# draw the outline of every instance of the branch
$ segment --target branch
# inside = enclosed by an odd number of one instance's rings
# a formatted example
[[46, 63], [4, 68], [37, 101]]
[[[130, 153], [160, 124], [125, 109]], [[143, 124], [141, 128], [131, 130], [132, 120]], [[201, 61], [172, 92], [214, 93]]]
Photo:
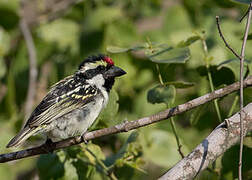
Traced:
[[[168, 179], [170, 180], [189, 179], [193, 179], [203, 170], [207, 168], [209, 164], [213, 162], [228, 149], [239, 142], [240, 126], [240, 114], [239, 112], [227, 119], [213, 130], [211, 134], [206, 138], [188, 155], [174, 166], [159, 179], [164, 180]], [[242, 110], [245, 115], [244, 119], [244, 129], [246, 133], [252, 130], [252, 103], [250, 103]]]
[[238, 59], [242, 59], [241, 58], [235, 51], [235, 49], [234, 51], [230, 45], [229, 45], [225, 39], [220, 27], [219, 18], [219, 16], [216, 16], [216, 22], [219, 34], [226, 46]]
[[[135, 129], [170, 118], [171, 117], [182, 113], [192, 109], [198, 106], [218, 98], [222, 97], [231, 93], [239, 89], [239, 84], [241, 83], [237, 82], [230, 85], [220, 89], [197, 98], [185, 103], [158, 113], [150, 116], [139, 119], [134, 121], [126, 122], [107, 128], [85, 133], [83, 138], [77, 137], [70, 138], [65, 140], [53, 143], [52, 144], [50, 150], [46, 149], [44, 145], [37, 147], [24, 150], [0, 155], [0, 164], [5, 162], [19, 159], [37, 155], [42, 154], [46, 154], [50, 151], [52, 151], [64, 148], [82, 143], [84, 139], [89, 140], [104, 136], [118, 133], [125, 132]], [[252, 76], [250, 76], [244, 80], [244, 88], [247, 87], [252, 86]]]
[[34, 102], [36, 89], [37, 73], [38, 75], [37, 64], [36, 51], [32, 36], [28, 26], [24, 18], [23, 17], [20, 21], [20, 28], [24, 37], [28, 51], [29, 59], [29, 82], [27, 96], [25, 108], [25, 117], [27, 118], [30, 113], [31, 113]]
[[242, 180], [242, 157], [243, 149], [244, 133], [244, 129], [243, 114], [242, 110], [243, 106], [243, 79], [244, 63], [245, 49], [248, 35], [250, 26], [251, 17], [252, 13], [251, 9], [252, 5], [252, 2], [250, 2], [248, 13], [248, 16], [245, 29], [245, 33], [244, 36], [241, 51], [241, 53], [240, 58], [241, 56], [240, 63], [240, 99], [240, 112], [241, 110], [240, 117], [240, 146], [238, 171], [239, 173], [239, 180]]

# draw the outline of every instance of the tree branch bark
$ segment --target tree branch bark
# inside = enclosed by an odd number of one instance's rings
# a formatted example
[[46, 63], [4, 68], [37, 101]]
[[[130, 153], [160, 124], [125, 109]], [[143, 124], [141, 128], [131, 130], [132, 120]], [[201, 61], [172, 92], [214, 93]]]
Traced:
[[[126, 122], [107, 128], [102, 129], [86, 133], [85, 133], [83, 138], [77, 137], [70, 138], [62, 141], [56, 142], [51, 145], [49, 149], [43, 145], [36, 147], [24, 150], [0, 155], [0, 163], [2, 163], [19, 159], [37, 155], [42, 154], [46, 154], [49, 152], [82, 143], [84, 140], [89, 140], [104, 136], [118, 133], [125, 132], [135, 129], [170, 118], [171, 117], [182, 113], [192, 109], [198, 106], [218, 98], [222, 97], [231, 93], [238, 90], [240, 86], [239, 81], [230, 85], [192, 100], [185, 103], [158, 113], [150, 116], [139, 119], [134, 121]], [[244, 88], [247, 87], [252, 86], [252, 76], [250, 76], [244, 80]]]
[[[238, 143], [240, 138], [240, 114], [239, 112], [227, 119], [213, 130], [211, 134], [206, 138], [188, 155], [180, 161], [161, 177], [158, 179], [163, 180], [178, 180], [183, 179], [183, 180], [195, 178], [201, 171], [207, 168], [209, 164], [213, 162], [228, 149], [232, 146]], [[244, 134], [252, 130], [252, 102], [242, 109], [242, 111], [245, 115], [243, 119], [244, 123]]]

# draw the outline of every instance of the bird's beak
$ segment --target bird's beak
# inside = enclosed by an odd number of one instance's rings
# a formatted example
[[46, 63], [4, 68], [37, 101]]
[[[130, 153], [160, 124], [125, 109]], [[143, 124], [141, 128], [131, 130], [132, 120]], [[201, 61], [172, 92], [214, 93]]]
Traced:
[[104, 76], [106, 79], [114, 77], [118, 77], [123, 75], [127, 73], [126, 72], [120, 68], [116, 66], [111, 66], [104, 74]]

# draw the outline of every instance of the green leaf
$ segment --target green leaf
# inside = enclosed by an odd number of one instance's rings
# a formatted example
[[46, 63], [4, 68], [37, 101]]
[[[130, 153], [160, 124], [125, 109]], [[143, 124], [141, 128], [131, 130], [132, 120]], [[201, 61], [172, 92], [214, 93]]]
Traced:
[[137, 170], [141, 172], [142, 173], [148, 174], [145, 170], [140, 168], [139, 164], [143, 164], [142, 165], [145, 163], [141, 162], [126, 162], [125, 164], [131, 167], [132, 168]]
[[174, 63], [184, 63], [188, 60], [190, 59], [190, 51], [188, 47], [182, 48], [175, 48], [170, 46], [170, 47], [165, 44], [161, 44], [163, 45], [153, 46], [155, 47], [150, 47], [147, 49], [145, 51], [146, 56], [153, 62], [158, 63], [167, 63], [165, 64]]
[[133, 120], [139, 117], [147, 116], [151, 116], [149, 115], [154, 114], [161, 111], [162, 110], [167, 107], [167, 105], [163, 103], [161, 104], [152, 104], [148, 102], [148, 100], [147, 95], [149, 90], [154, 87], [153, 85], [151, 86], [147, 86], [147, 89], [144, 89], [134, 100], [133, 104], [130, 106], [134, 107], [133, 112], [131, 116], [125, 116], [127, 117], [132, 118], [128, 120]]
[[157, 85], [157, 86], [153, 88], [148, 91], [147, 98], [148, 102], [153, 104], [158, 103], [164, 103], [168, 105], [173, 104], [175, 100], [176, 92], [176, 90], [174, 86], [173, 85], [165, 86], [161, 85]]
[[77, 180], [79, 176], [78, 176], [76, 167], [75, 167], [73, 163], [76, 161], [72, 159], [69, 159], [65, 161], [64, 164], [65, 173], [64, 174], [64, 180]]
[[[123, 158], [123, 157], [127, 152], [129, 144], [135, 142], [137, 139], [138, 135], [139, 135], [137, 131], [133, 131], [130, 135], [127, 140], [116, 154], [111, 156], [107, 158], [106, 157], [105, 163], [108, 167], [112, 165], [117, 161], [122, 158]], [[123, 163], [123, 161], [120, 162]]]
[[[89, 143], [86, 148], [90, 151], [85, 150], [84, 152], [85, 156], [89, 159], [89, 162], [93, 163], [91, 164], [96, 164], [96, 158], [100, 160], [104, 160], [105, 158], [105, 156], [100, 147], [100, 146], [90, 143]], [[90, 153], [91, 151], [92, 153], [92, 154]], [[95, 158], [94, 156], [95, 154]]]
[[[250, 33], [247, 38], [247, 40], [251, 40], [252, 38], [252, 33]], [[243, 40], [243, 38], [240, 39]]]
[[[105, 160], [105, 156], [102, 151], [100, 147], [90, 142], [88, 145], [81, 144], [80, 146], [72, 147], [67, 148], [64, 152], [65, 152], [66, 156], [65, 161], [62, 157], [60, 161], [64, 162], [65, 171], [65, 175], [64, 178], [67, 179], [71, 178], [72, 179], [89, 179], [94, 176], [94, 175], [97, 171], [102, 172], [101, 169], [102, 168], [98, 162], [99, 161]], [[71, 173], [75, 176], [71, 177]], [[69, 166], [69, 171], [68, 169]]]
[[185, 40], [179, 42], [177, 45], [177, 47], [180, 47], [181, 48], [189, 46], [195, 42], [200, 39], [200, 36], [193, 36], [189, 37], [187, 40], [183, 41]]
[[[236, 79], [239, 79], [240, 75], [240, 60], [238, 59], [229, 59], [231, 60], [227, 60], [221, 63], [217, 66], [217, 70], [219, 70], [224, 67], [228, 68], [232, 71], [235, 76]], [[251, 62], [247, 60], [245, 60], [244, 63], [244, 72], [243, 76], [244, 76], [246, 72], [248, 67], [247, 65], [252, 63]]]
[[[218, 87], [223, 85], [226, 84], [230, 84], [234, 82], [235, 80], [235, 75], [233, 71], [229, 68], [225, 67], [220, 68], [220, 69], [216, 66], [210, 66], [209, 70], [212, 76], [213, 84], [214, 82], [214, 87]], [[199, 66], [197, 69], [197, 70], [200, 75], [201, 76], [205, 76], [207, 77], [208, 70], [207, 70], [206, 66]]]
[[172, 82], [167, 82], [163, 83], [167, 86], [170, 85], [172, 85], [176, 88], [187, 88], [191, 87], [195, 85], [195, 83], [180, 81], [170, 81]]

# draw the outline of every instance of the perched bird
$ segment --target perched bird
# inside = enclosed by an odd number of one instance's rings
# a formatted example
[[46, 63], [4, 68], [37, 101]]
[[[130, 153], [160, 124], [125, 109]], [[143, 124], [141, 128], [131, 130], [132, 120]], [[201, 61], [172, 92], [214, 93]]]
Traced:
[[109, 93], [114, 83], [115, 78], [126, 74], [126, 72], [120, 68], [114, 65], [114, 63], [110, 57], [103, 55], [96, 56], [91, 56], [85, 59], [80, 65], [76, 73], [64, 79], [53, 85], [48, 93], [34, 110], [22, 129], [7, 145], [8, 148], [18, 146], [31, 136], [40, 133], [45, 133], [49, 141], [56, 141], [79, 135], [83, 135], [96, 119], [101, 111], [106, 105], [108, 103]]

